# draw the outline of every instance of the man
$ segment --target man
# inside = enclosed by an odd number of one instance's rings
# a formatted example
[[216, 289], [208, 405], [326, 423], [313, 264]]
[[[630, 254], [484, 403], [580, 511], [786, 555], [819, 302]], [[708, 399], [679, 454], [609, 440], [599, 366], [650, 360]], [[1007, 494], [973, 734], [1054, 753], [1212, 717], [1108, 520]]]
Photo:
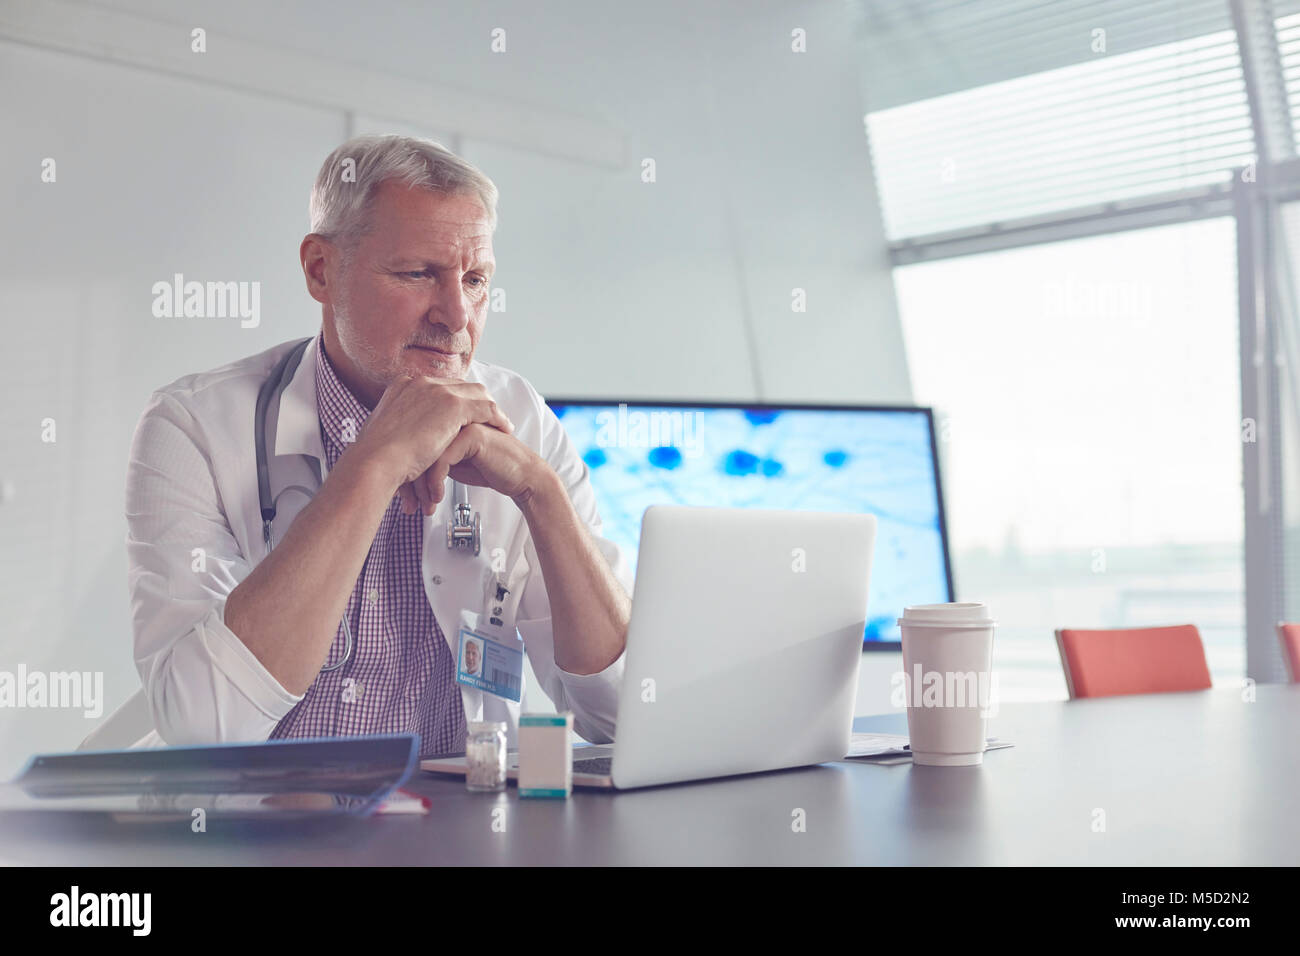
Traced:
[[[575, 730], [594, 743], [612, 740], [629, 610], [630, 568], [615, 544], [603, 538], [585, 465], [536, 391], [519, 374], [474, 360], [488, 311], [498, 190], [484, 174], [435, 143], [403, 137], [355, 137], [325, 159], [311, 195], [311, 230], [299, 247], [308, 293], [321, 304], [322, 324], [265, 420], [275, 519], [264, 536], [254, 441], [256, 395], [296, 342], [178, 381], [155, 392], [136, 430], [128, 472], [128, 544], [137, 664], [156, 730], [144, 743], [178, 744], [419, 731], [422, 755], [463, 752], [467, 722], [505, 719], [512, 745], [519, 719], [519, 676], [499, 676], [493, 685], [456, 668], [463, 642], [494, 641], [504, 648], [495, 661], [528, 660], [556, 707], [575, 711]], [[481, 550], [449, 548], [447, 527], [455, 512], [448, 485], [459, 481], [481, 523]]]
[[474, 639], [466, 639], [464, 647], [464, 657], [465, 661], [464, 668], [466, 673], [472, 675], [478, 675], [480, 672], [481, 654], [481, 646], [480, 642]]

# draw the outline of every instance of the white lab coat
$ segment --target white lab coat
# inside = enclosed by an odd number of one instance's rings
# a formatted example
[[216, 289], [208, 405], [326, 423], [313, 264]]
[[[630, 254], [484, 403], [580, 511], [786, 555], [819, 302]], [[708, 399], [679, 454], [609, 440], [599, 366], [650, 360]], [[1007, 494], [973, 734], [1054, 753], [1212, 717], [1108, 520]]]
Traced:
[[[126, 499], [129, 576], [136, 662], [155, 729], [135, 746], [151, 746], [263, 740], [302, 697], [288, 692], [224, 623], [225, 598], [265, 556], [255, 467], [254, 410], [259, 386], [294, 342], [213, 370], [184, 377], [154, 393], [136, 429], [130, 454]], [[446, 526], [453, 504], [448, 494], [424, 524], [422, 569], [425, 591], [454, 660], [461, 624], [474, 627], [483, 611], [494, 552], [500, 561], [518, 529], [517, 558], [507, 575], [506, 633], [517, 627], [534, 672], [557, 709], [574, 711], [576, 731], [591, 742], [612, 741], [624, 656], [594, 675], [572, 675], [555, 665], [549, 602], [538, 559], [521, 512], [509, 498], [485, 488], [469, 487], [470, 502], [481, 516], [482, 546], [479, 557], [446, 548]], [[523, 376], [474, 360], [466, 379], [483, 384], [515, 427], [515, 435], [547, 461], [562, 480], [577, 511], [626, 592], [632, 591], [631, 566], [615, 544], [600, 535], [601, 524], [585, 465], [552, 412]], [[277, 408], [268, 411], [268, 456], [273, 494], [292, 484], [317, 490], [325, 465], [315, 390], [316, 340], [311, 341]], [[505, 720], [511, 747], [515, 746], [520, 705], [459, 684], [466, 720]], [[309, 499], [291, 490], [280, 497], [274, 535], [277, 542]]]

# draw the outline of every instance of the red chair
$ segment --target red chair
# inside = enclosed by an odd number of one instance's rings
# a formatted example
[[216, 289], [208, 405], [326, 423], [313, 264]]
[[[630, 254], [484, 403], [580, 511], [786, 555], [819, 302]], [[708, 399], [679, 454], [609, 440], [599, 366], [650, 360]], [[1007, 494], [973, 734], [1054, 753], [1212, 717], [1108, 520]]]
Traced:
[[1211, 680], [1199, 632], [1193, 624], [1163, 627], [1105, 630], [1059, 629], [1055, 632], [1070, 699], [1080, 698], [1209, 689]]
[[1300, 623], [1278, 623], [1277, 630], [1282, 649], [1282, 655], [1288, 671], [1290, 681], [1294, 683], [1300, 683]]

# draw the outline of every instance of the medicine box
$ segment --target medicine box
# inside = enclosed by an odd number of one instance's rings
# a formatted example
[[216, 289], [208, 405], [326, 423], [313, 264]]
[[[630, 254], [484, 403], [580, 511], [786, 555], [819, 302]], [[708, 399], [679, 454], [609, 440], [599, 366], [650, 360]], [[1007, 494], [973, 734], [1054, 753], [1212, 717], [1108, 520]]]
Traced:
[[521, 714], [518, 735], [519, 765], [518, 778], [519, 796], [525, 798], [568, 798], [572, 788], [572, 752], [569, 740], [573, 724], [572, 711], [555, 714]]

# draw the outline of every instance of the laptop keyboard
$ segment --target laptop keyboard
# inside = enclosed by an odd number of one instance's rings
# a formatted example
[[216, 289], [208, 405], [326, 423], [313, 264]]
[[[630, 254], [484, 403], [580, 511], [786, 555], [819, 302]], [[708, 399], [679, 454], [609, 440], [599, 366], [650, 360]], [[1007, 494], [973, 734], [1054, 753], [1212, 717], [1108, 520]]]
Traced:
[[604, 776], [609, 776], [612, 768], [612, 758], [608, 757], [595, 758], [575, 759], [572, 764], [572, 772]]

